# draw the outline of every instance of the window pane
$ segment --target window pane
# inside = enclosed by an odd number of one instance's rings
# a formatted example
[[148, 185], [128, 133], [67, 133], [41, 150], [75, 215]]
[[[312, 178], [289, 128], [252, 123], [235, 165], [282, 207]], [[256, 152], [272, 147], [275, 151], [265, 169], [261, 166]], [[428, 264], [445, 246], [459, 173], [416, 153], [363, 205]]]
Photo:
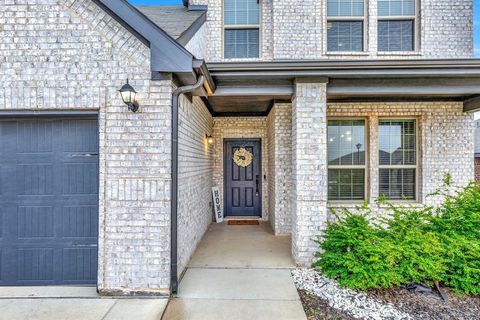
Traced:
[[328, 169], [328, 200], [365, 200], [365, 169]]
[[365, 120], [329, 120], [328, 123], [328, 163], [330, 165], [345, 165], [349, 166], [356, 165], [365, 165]]
[[416, 188], [416, 169], [388, 169], [380, 169], [379, 174], [379, 195], [391, 200], [415, 200]]
[[364, 0], [328, 0], [327, 5], [327, 14], [329, 17], [348, 16], [346, 17], [355, 16], [364, 16]]
[[224, 37], [225, 44], [225, 48], [224, 52], [225, 58], [259, 58], [259, 29], [226, 29]]
[[378, 21], [378, 51], [414, 51], [414, 20], [395, 20], [390, 21]]
[[379, 165], [416, 165], [416, 121], [413, 119], [400, 120], [390, 119], [381, 119], [379, 122]]
[[224, 21], [225, 25], [255, 25], [259, 24], [259, 5], [257, 0], [224, 0]]
[[378, 0], [378, 16], [415, 16], [415, 0]]
[[363, 22], [359, 21], [333, 21], [327, 23], [327, 51], [363, 51]]

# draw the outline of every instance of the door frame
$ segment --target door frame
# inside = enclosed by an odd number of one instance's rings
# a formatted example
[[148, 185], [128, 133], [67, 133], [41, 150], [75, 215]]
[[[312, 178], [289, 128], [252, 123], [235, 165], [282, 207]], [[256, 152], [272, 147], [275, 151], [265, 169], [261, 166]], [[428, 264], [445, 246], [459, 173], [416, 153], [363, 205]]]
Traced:
[[[257, 218], [263, 218], [263, 185], [262, 152], [262, 138], [223, 138], [223, 149], [222, 153], [223, 161], [223, 169], [222, 167], [223, 172], [222, 176], [223, 176], [223, 198], [224, 217], [234, 217], [234, 215], [228, 215], [226, 209], [227, 205], [226, 188], [226, 173], [227, 169], [226, 168], [227, 164], [226, 153], [227, 148], [226, 147], [227, 142], [243, 142], [241, 141], [250, 142], [259, 142], [259, 173], [260, 177], [259, 186], [259, 204], [260, 212]], [[251, 217], [257, 217], [256, 215]]]

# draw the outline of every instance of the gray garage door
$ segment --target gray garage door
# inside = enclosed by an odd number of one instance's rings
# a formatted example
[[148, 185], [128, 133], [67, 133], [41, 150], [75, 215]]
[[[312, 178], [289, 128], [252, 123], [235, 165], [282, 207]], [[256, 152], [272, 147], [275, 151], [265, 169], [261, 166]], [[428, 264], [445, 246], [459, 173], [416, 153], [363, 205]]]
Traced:
[[98, 197], [98, 134], [97, 121], [93, 119], [42, 119], [0, 120], [0, 285], [96, 284], [97, 271]]

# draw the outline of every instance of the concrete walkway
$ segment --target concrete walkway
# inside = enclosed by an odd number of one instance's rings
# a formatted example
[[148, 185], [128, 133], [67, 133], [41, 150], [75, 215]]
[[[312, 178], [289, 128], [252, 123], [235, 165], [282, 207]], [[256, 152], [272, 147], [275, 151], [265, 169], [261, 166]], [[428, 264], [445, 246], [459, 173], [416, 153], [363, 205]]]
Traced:
[[129, 320], [133, 319], [137, 320], [158, 320], [164, 311], [169, 299], [127, 299], [99, 298], [94, 287], [0, 287], [0, 320], [49, 320], [53, 319], [58, 320]]
[[290, 237], [275, 237], [267, 223], [262, 223], [258, 226], [230, 226], [224, 223], [212, 225], [193, 256], [186, 272], [180, 283], [177, 297], [171, 300], [164, 315], [163, 320], [228, 320], [283, 320], [306, 320], [305, 315], [289, 270], [295, 266], [290, 253]]

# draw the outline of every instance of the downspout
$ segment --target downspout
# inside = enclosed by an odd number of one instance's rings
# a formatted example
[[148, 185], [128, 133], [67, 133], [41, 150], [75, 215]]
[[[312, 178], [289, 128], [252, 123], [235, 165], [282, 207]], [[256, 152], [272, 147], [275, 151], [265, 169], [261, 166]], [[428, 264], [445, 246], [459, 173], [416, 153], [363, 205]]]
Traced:
[[178, 119], [179, 97], [182, 94], [191, 92], [201, 87], [204, 83], [205, 79], [205, 75], [200, 75], [195, 84], [176, 88], [173, 92], [172, 97], [172, 125], [171, 168], [171, 238], [171, 267], [170, 274], [171, 278], [170, 283], [170, 288], [172, 293], [176, 293], [178, 286], [178, 252], [177, 231], [178, 219], [177, 215], [178, 211]]

